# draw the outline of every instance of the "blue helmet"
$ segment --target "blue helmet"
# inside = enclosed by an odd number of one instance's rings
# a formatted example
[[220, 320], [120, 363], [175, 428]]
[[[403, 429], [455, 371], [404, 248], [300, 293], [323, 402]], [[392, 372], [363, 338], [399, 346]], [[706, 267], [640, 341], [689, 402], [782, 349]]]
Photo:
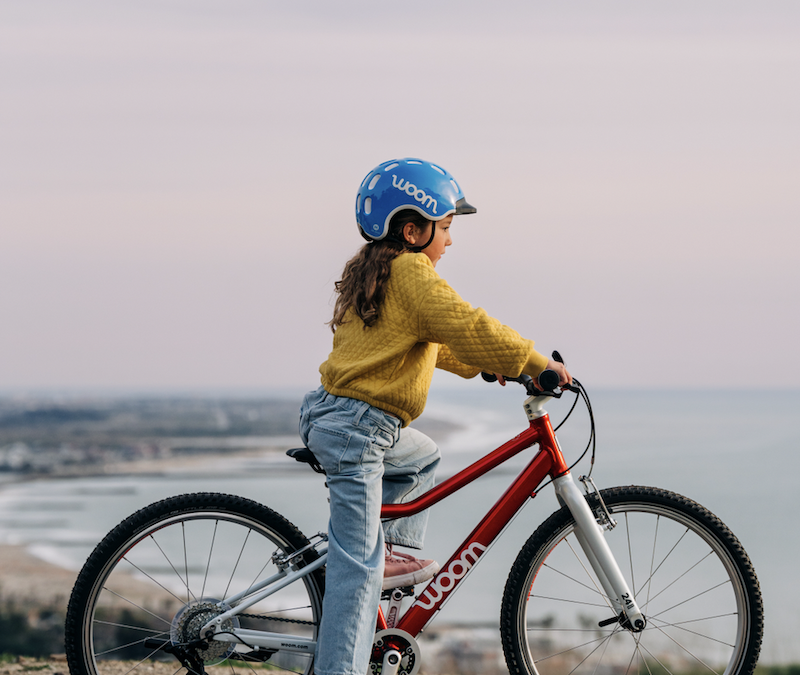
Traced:
[[405, 158], [384, 162], [368, 173], [360, 185], [356, 201], [356, 217], [360, 232], [365, 239], [372, 241], [385, 239], [389, 231], [389, 221], [399, 211], [405, 209], [415, 210], [429, 220], [438, 221], [451, 214], [473, 214], [477, 210], [466, 202], [463, 192], [450, 173], [435, 164], [414, 158]]

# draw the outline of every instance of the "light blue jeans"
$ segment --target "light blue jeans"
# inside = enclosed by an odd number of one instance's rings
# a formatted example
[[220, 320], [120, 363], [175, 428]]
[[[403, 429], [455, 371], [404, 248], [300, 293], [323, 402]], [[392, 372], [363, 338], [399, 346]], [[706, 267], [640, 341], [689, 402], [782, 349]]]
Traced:
[[330, 514], [326, 588], [315, 662], [315, 675], [367, 675], [382, 585], [384, 561], [384, 542], [416, 548], [422, 548], [427, 521], [427, 512], [381, 524], [380, 515], [381, 504], [409, 501], [433, 487], [435, 470], [440, 458], [439, 449], [427, 436], [411, 428], [401, 428], [399, 419], [359, 400], [331, 395], [322, 387], [306, 395], [300, 411], [300, 436], [325, 469], [330, 493]]

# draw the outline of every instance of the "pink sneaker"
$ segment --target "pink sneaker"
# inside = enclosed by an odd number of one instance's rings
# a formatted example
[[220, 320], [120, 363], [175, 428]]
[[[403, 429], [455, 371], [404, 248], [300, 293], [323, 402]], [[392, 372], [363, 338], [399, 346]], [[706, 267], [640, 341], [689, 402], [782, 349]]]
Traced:
[[435, 560], [418, 559], [410, 555], [393, 552], [391, 546], [387, 546], [383, 584], [382, 589], [384, 590], [413, 585], [426, 581], [434, 576], [440, 569], [439, 565]]

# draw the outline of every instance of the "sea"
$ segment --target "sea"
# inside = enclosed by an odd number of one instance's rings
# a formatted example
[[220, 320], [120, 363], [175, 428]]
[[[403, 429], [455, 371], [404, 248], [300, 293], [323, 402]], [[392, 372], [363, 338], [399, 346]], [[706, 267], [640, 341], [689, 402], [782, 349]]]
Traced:
[[[800, 466], [800, 390], [601, 390], [589, 393], [596, 423], [596, 452], [589, 449], [572, 471], [578, 476], [589, 472], [599, 488], [635, 484], [661, 487], [692, 498], [719, 516], [743, 543], [757, 571], [765, 603], [766, 627], [761, 663], [800, 663], [800, 584], [797, 580], [800, 545], [798, 470]], [[327, 494], [322, 477], [286, 457], [280, 449], [299, 445], [297, 436], [264, 439], [273, 450], [250, 456], [217, 456], [213, 460], [176, 465], [154, 472], [126, 475], [0, 482], [0, 544], [25, 545], [32, 554], [76, 572], [105, 533], [130, 513], [157, 500], [180, 493], [214, 491], [241, 495], [261, 502], [282, 514], [308, 535], [327, 529]], [[450, 476], [528, 427], [522, 406], [525, 396], [520, 388], [512, 384], [505, 387], [434, 388], [421, 421], [442, 450], [439, 478]], [[504, 583], [518, 551], [540, 522], [558, 507], [552, 488], [545, 488], [522, 510], [433, 622], [445, 625], [497, 626]], [[424, 555], [444, 562], [502, 493], [525, 462], [524, 453], [432, 508]], [[578, 460], [587, 448], [590, 429], [586, 409], [580, 402], [557, 435], [568, 462]], [[546, 406], [557, 425], [570, 409], [574, 397], [570, 393]]]

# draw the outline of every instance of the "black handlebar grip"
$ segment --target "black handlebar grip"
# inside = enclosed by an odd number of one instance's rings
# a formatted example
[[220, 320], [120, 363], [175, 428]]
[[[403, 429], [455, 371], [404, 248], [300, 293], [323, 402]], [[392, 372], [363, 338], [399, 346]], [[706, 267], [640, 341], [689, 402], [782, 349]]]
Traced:
[[539, 386], [546, 391], [553, 391], [558, 386], [560, 379], [559, 374], [552, 370], [544, 370], [538, 377]]
[[481, 377], [487, 382], [497, 382], [497, 378], [493, 373], [489, 373], [484, 371], [482, 372], [481, 373]]

